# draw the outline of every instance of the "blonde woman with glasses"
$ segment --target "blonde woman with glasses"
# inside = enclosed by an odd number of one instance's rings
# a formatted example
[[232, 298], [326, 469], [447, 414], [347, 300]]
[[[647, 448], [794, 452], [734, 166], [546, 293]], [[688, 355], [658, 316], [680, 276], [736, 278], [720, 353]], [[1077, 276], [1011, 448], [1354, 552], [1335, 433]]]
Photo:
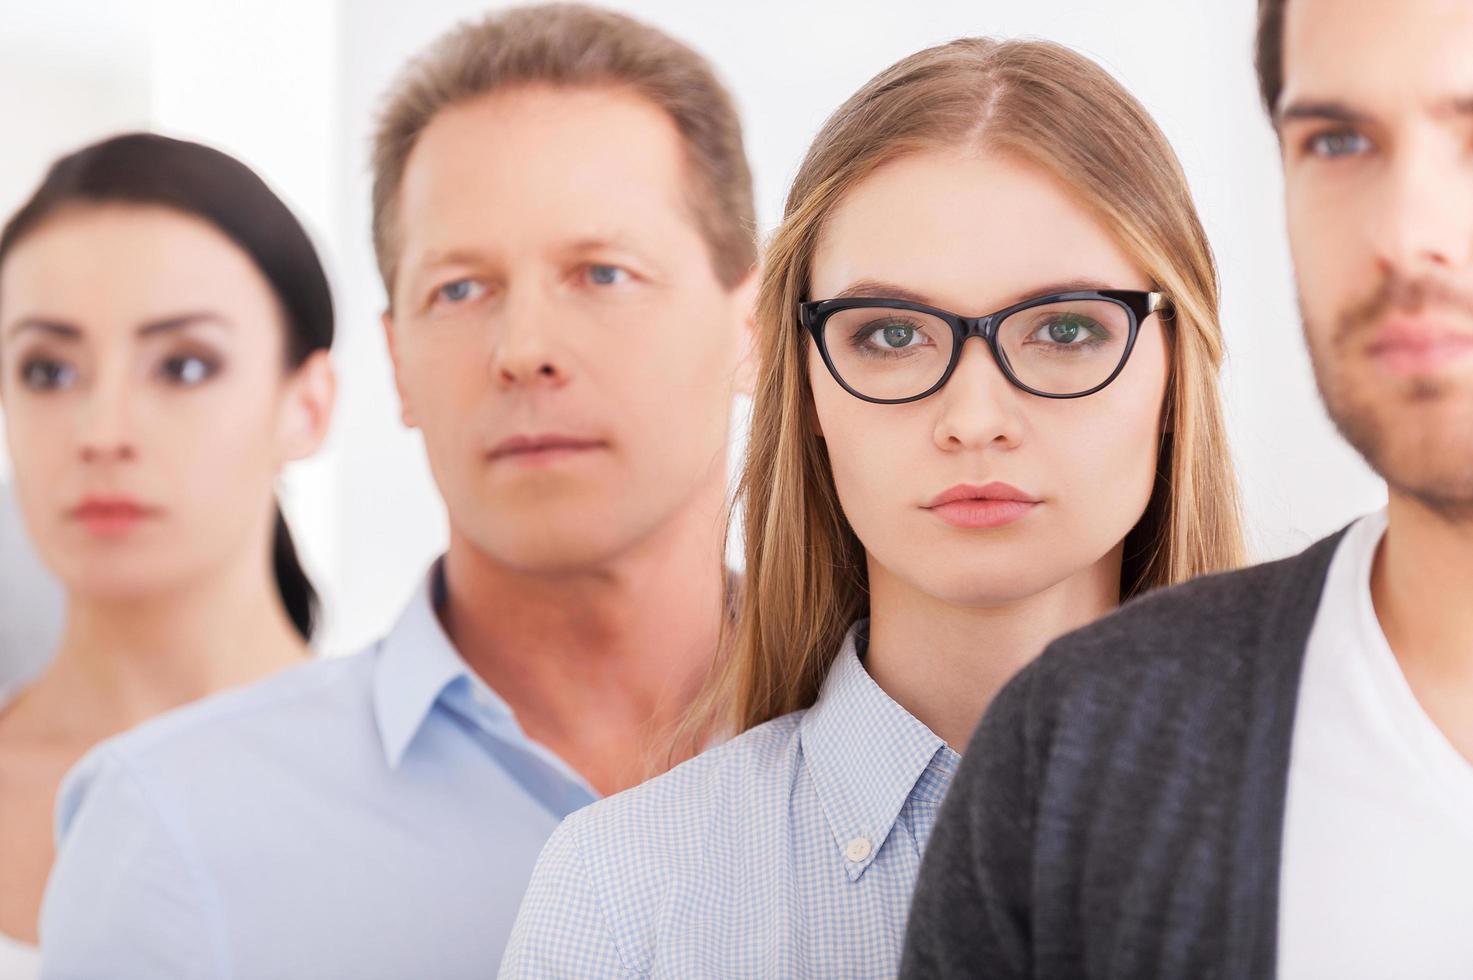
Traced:
[[965, 39], [911, 55], [874, 78], [832, 116], [805, 157], [765, 262], [758, 312], [762, 364], [741, 494], [748, 566], [739, 627], [697, 723], [742, 733], [664, 776], [570, 816], [544, 849], [502, 967], [502, 976], [852, 977], [893, 975], [898, 966], [911, 891], [937, 811], [970, 733], [996, 691], [1049, 642], [1148, 590], [1239, 564], [1242, 552], [1236, 493], [1215, 379], [1222, 352], [1214, 264], [1179, 165], [1162, 134], [1138, 103], [1094, 63], [1056, 44]]

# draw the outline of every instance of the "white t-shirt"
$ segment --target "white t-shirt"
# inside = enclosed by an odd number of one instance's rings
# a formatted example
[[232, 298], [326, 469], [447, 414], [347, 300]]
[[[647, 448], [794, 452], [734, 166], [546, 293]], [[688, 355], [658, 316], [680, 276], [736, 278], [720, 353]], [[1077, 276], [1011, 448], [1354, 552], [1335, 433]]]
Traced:
[[1372, 563], [1388, 523], [1385, 511], [1364, 517], [1351, 528], [1334, 555], [1307, 648], [1289, 774], [1280, 901], [1279, 974], [1284, 980], [1381, 978], [1473, 979], [1473, 768], [1423, 710], [1404, 677], [1377, 619], [1369, 589]]

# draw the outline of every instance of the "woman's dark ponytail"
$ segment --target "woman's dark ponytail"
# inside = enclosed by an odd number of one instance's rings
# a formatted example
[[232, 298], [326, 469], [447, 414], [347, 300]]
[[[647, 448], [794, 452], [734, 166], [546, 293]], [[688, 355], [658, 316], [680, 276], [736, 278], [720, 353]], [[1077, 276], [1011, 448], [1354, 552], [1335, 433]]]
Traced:
[[317, 594], [299, 561], [289, 529], [279, 505], [275, 512], [275, 525], [273, 533], [273, 565], [276, 582], [285, 608], [295, 628], [305, 641], [310, 641], [316, 625], [319, 603]]

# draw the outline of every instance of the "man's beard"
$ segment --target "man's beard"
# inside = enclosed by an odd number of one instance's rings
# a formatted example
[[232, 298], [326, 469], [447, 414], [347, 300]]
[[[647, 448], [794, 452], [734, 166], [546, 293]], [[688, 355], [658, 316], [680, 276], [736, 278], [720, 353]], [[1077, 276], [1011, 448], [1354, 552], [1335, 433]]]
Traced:
[[[1304, 316], [1309, 350], [1322, 400], [1338, 430], [1392, 489], [1415, 500], [1452, 523], [1473, 523], [1473, 383], [1466, 377], [1421, 375], [1397, 380], [1375, 372], [1364, 351], [1368, 336], [1388, 314], [1445, 310], [1457, 320], [1473, 320], [1473, 297], [1438, 279], [1406, 279], [1391, 274], [1370, 298], [1343, 313], [1328, 338]], [[1397, 424], [1399, 412], [1413, 416], [1418, 410], [1426, 414], [1428, 424], [1409, 424], [1410, 418]]]

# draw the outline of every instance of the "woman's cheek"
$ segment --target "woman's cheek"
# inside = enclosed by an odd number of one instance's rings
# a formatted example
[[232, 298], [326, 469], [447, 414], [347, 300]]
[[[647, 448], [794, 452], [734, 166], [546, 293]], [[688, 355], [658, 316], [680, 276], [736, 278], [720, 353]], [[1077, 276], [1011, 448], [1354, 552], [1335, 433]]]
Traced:
[[177, 484], [193, 488], [188, 496], [211, 511], [227, 507], [239, 508], [270, 488], [275, 478], [274, 439], [278, 420], [261, 397], [228, 389], [197, 392], [189, 411], [177, 412], [178, 428], [157, 446], [157, 453], [167, 461], [167, 468], [178, 475]]

